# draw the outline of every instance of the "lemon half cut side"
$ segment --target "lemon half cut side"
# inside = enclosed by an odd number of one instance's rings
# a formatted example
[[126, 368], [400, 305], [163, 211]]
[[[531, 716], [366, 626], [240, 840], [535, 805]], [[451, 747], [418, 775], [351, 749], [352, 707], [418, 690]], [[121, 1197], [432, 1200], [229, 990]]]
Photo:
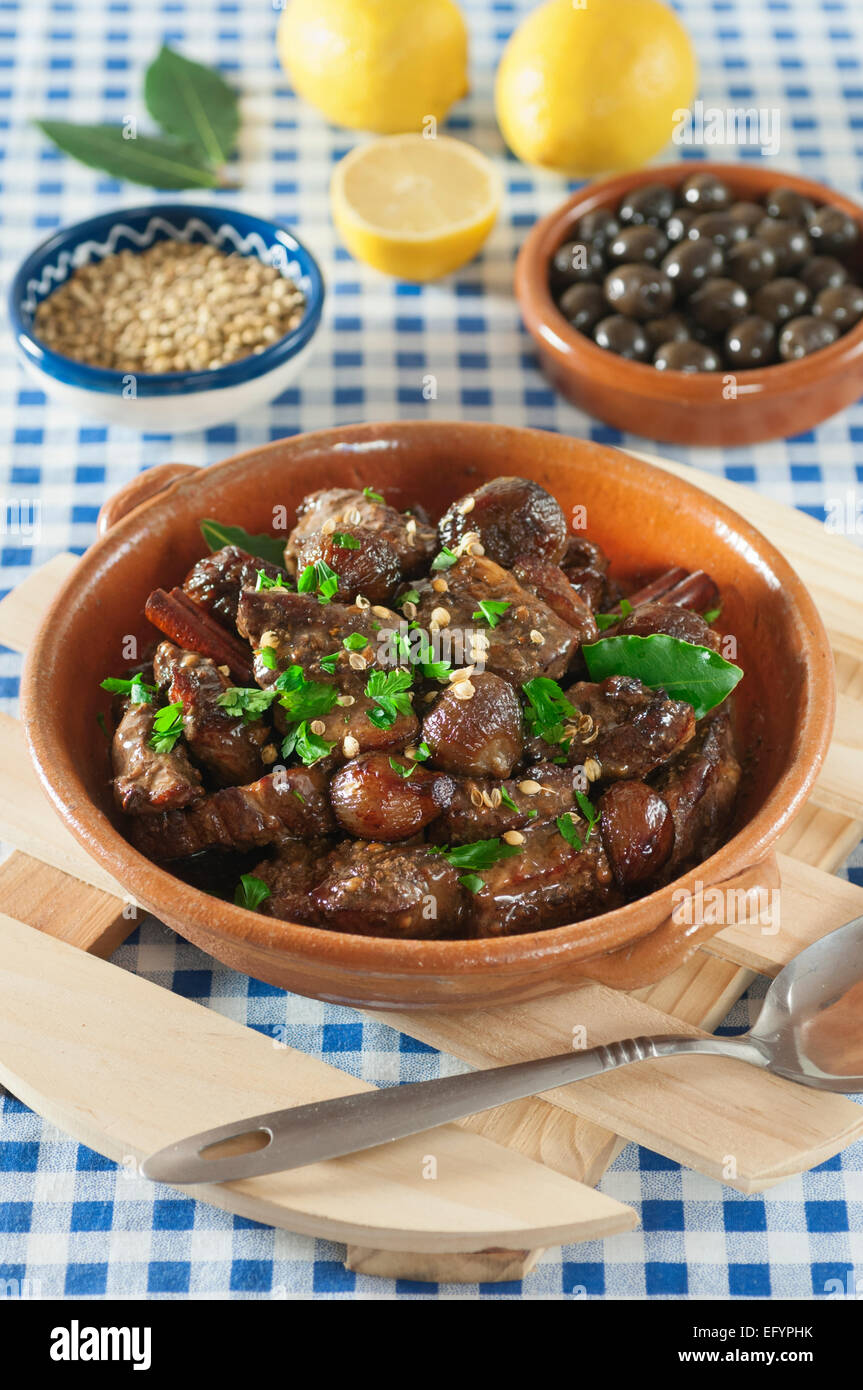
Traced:
[[331, 185], [331, 205], [334, 221], [351, 255], [381, 271], [407, 280], [424, 281], [440, 278], [465, 264], [479, 252], [496, 220], [502, 196], [502, 182], [492, 163], [472, 145], [447, 136], [407, 134], [385, 137], [357, 147], [336, 166]]

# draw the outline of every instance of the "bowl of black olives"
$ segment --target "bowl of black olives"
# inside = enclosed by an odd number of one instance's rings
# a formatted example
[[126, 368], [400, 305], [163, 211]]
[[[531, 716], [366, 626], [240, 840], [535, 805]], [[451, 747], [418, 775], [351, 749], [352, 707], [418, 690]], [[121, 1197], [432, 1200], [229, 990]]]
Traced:
[[533, 228], [519, 256], [515, 287], [527, 328], [537, 344], [543, 369], [561, 391], [590, 414], [621, 429], [654, 439], [697, 445], [739, 445], [803, 432], [853, 402], [863, 393], [863, 208], [816, 182], [758, 166], [687, 163], [622, 175], [586, 186]]

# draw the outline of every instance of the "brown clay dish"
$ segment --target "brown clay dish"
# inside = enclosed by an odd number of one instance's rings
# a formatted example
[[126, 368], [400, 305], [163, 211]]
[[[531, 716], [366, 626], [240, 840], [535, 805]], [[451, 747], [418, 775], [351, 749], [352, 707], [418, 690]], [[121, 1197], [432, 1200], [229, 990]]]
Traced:
[[[556, 306], [549, 287], [549, 265], [554, 252], [566, 240], [581, 217], [600, 208], [615, 209], [626, 193], [650, 183], [665, 183], [675, 188], [694, 172], [713, 173], [725, 182], [738, 200], [760, 200], [780, 183], [817, 203], [828, 203], [850, 215], [863, 231], [863, 209], [820, 183], [769, 168], [689, 162], [622, 175], [585, 186], [531, 230], [517, 262], [515, 286], [524, 321], [536, 344], [544, 371], [563, 394], [591, 415], [629, 433], [657, 440], [696, 445], [742, 445], [804, 432], [857, 400], [863, 389], [863, 322], [832, 344], [801, 360], [733, 373], [737, 396], [729, 395], [729, 374], [724, 371], [692, 374], [675, 371], [658, 372], [651, 364], [629, 361], [604, 350], [569, 324]], [[863, 268], [863, 238], [850, 261], [860, 281]]]
[[[356, 426], [283, 440], [202, 471], [174, 466], [148, 473], [105, 509], [105, 533], [87, 554], [48, 614], [27, 660], [23, 695], [26, 735], [42, 782], [73, 834], [140, 903], [196, 944], [233, 967], [298, 992], [342, 1002], [393, 1008], [491, 1005], [564, 989], [581, 975], [631, 987], [668, 972], [696, 947], [698, 928], [667, 926], [675, 890], [731, 880], [759, 869], [776, 840], [804, 802], [828, 746], [833, 714], [832, 655], [812, 601], [789, 566], [756, 530], [703, 492], [625, 454], [550, 434], [482, 425], [405, 423]], [[722, 629], [735, 635], [745, 677], [735, 693], [735, 728], [744, 766], [734, 834], [720, 850], [690, 873], [635, 903], [571, 925], [507, 938], [421, 941], [356, 936], [265, 918], [191, 888], [135, 851], [121, 835], [112, 801], [105, 741], [95, 716], [106, 700], [98, 683], [114, 667], [123, 636], [133, 632], [143, 644], [152, 637], [142, 611], [149, 592], [166, 583], [179, 583], [201, 552], [199, 521], [204, 516], [226, 518], [254, 533], [271, 529], [274, 501], [291, 513], [309, 488], [377, 486], [398, 506], [420, 503], [437, 517], [451, 499], [503, 473], [535, 479], [558, 499], [567, 515], [585, 506], [591, 535], [614, 560], [621, 579], [661, 573], [672, 560], [689, 569], [708, 568], [724, 597]]]

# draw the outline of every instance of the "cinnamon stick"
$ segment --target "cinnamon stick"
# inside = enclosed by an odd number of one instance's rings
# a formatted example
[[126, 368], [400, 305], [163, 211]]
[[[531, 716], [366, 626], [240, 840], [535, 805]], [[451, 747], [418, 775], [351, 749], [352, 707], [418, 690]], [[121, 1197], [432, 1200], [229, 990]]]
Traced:
[[174, 588], [170, 592], [160, 589], [153, 591], [146, 602], [145, 613], [150, 622], [182, 649], [193, 651], [210, 658], [218, 665], [228, 666], [233, 681], [242, 686], [248, 686], [254, 683], [252, 659], [248, 645], [228, 631], [180, 588]]

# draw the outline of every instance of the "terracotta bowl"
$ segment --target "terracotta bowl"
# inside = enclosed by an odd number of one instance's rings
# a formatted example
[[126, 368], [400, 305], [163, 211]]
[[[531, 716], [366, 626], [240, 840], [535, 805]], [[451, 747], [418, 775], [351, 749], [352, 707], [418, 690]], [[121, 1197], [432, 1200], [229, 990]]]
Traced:
[[863, 209], [820, 183], [763, 166], [682, 163], [625, 174], [585, 186], [555, 211], [535, 225], [521, 249], [514, 282], [524, 321], [536, 344], [543, 369], [558, 389], [586, 412], [626, 432], [653, 439], [693, 445], [743, 445], [804, 432], [857, 400], [863, 391], [863, 321], [830, 346], [802, 360], [755, 370], [693, 374], [656, 370], [652, 365], [632, 362], [597, 346], [592, 339], [572, 328], [553, 302], [548, 283], [549, 260], [567, 238], [581, 216], [600, 207], [615, 208], [626, 192], [648, 183], [663, 182], [675, 188], [694, 172], [713, 171], [728, 184], [738, 199], [759, 201], [770, 189], [786, 185], [818, 203], [830, 203], [855, 218], [862, 231], [853, 265], [863, 282]]
[[[812, 600], [782, 556], [743, 519], [693, 486], [616, 450], [546, 433], [476, 424], [399, 423], [355, 426], [285, 439], [204, 470], [175, 465], [147, 472], [105, 509], [102, 536], [84, 557], [45, 618], [27, 661], [23, 685], [24, 719], [29, 746], [44, 787], [72, 833], [137, 901], [194, 943], [237, 970], [301, 993], [345, 1003], [395, 1008], [487, 1005], [562, 990], [584, 975], [629, 987], [666, 973], [696, 947], [698, 929], [669, 926], [673, 890], [757, 875], [778, 836], [804, 804], [829, 742], [833, 713], [833, 657]], [[504, 472], [534, 478], [555, 494], [567, 514], [586, 506], [589, 533], [612, 557], [620, 577], [645, 578], [676, 564], [710, 570], [723, 592], [723, 628], [736, 636], [745, 677], [735, 695], [738, 733], [746, 764], [735, 834], [723, 848], [678, 882], [613, 912], [548, 931], [497, 940], [396, 941], [355, 936], [276, 921], [206, 895], [144, 858], [127, 843], [112, 802], [108, 751], [96, 717], [109, 706], [98, 682], [121, 666], [121, 641], [133, 633], [144, 647], [154, 636], [142, 614], [150, 590], [177, 584], [204, 549], [198, 523], [203, 516], [224, 519], [257, 533], [271, 528], [274, 503], [293, 511], [305, 492], [324, 487], [374, 485], [400, 506], [420, 502], [435, 516], [463, 492]]]

